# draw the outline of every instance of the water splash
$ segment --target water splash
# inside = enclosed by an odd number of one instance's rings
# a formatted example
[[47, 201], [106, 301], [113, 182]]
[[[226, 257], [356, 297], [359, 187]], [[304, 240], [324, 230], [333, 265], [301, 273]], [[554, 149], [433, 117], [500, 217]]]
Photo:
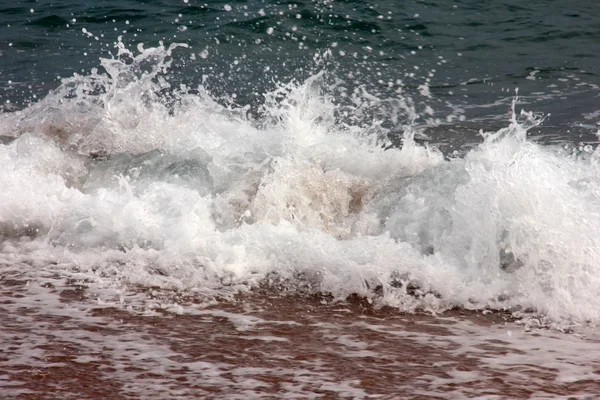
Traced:
[[[120, 45], [118, 57], [102, 61], [102, 70], [64, 80], [60, 88], [25, 110], [0, 116], [0, 134], [15, 139], [0, 147], [2, 193], [0, 197], [1, 264], [22, 266], [32, 279], [47, 272], [84, 281], [106, 300], [137, 285], [195, 291], [221, 296], [252, 288], [274, 279], [292, 286], [308, 282], [311, 288], [341, 298], [357, 293], [405, 310], [423, 308], [438, 312], [451, 307], [509, 309], [516, 312], [531, 311], [555, 321], [600, 323], [599, 240], [594, 233], [600, 230], [598, 149], [585, 156], [568, 155], [527, 140], [527, 130], [540, 124], [542, 120], [531, 113], [516, 114], [516, 98], [508, 128], [482, 134], [485, 141], [462, 158], [447, 158], [438, 150], [415, 142], [414, 120], [421, 112], [409, 98], [375, 99], [362, 89], [340, 102], [327, 74], [319, 73], [302, 83], [288, 83], [267, 94], [258, 118], [248, 115], [249, 107], [221, 106], [204, 88], [170, 87], [167, 73], [175, 46], [140, 49], [137, 56]], [[391, 146], [386, 138], [390, 130], [378, 119], [369, 120], [365, 115], [381, 115], [382, 109], [397, 110], [391, 116], [403, 134], [402, 147]]]

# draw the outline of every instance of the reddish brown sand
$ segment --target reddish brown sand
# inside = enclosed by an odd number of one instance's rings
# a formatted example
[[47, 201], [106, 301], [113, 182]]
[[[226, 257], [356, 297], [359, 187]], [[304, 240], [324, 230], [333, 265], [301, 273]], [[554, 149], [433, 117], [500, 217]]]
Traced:
[[[271, 292], [246, 294], [235, 301], [223, 302], [206, 307], [188, 304], [181, 314], [170, 311], [155, 312], [148, 315], [111, 306], [94, 305], [83, 289], [74, 288], [60, 292], [57, 303], [29, 301], [26, 282], [3, 280], [0, 308], [2, 315], [0, 369], [0, 399], [183, 399], [314, 398], [443, 399], [484, 398], [495, 399], [562, 398], [595, 399], [600, 391], [600, 365], [599, 342], [570, 334], [541, 329], [528, 333], [506, 314], [453, 310], [437, 316], [426, 314], [404, 314], [392, 309], [375, 309], [363, 299], [351, 298], [345, 303], [332, 303], [327, 298], [292, 295], [281, 296]], [[586, 353], [566, 359], [572, 351]], [[557, 344], [564, 343], [565, 351], [557, 348]]]

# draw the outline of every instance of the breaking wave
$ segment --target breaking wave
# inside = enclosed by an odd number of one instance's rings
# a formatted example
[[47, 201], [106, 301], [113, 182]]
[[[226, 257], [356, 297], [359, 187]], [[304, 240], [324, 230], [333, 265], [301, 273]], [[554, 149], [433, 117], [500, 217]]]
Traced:
[[[175, 46], [140, 49], [137, 55], [120, 45], [118, 57], [102, 60], [101, 68], [86, 76], [75, 75], [42, 100], [19, 112], [0, 114], [0, 185], [0, 264], [34, 277], [44, 272], [84, 281], [105, 299], [138, 285], [224, 296], [274, 282], [292, 288], [301, 286], [342, 299], [353, 293], [407, 311], [418, 309], [441, 311], [453, 307], [503, 309], [540, 315], [553, 321], [600, 324], [600, 151], [589, 146], [575, 153], [527, 140], [527, 131], [543, 121], [532, 113], [516, 112], [516, 98], [506, 127], [496, 132], [482, 132], [482, 142], [464, 155], [448, 154], [415, 140], [420, 131], [410, 122], [425, 112], [407, 98], [379, 99], [362, 89], [344, 90], [344, 82], [323, 71], [300, 83], [287, 83], [264, 95], [263, 105], [225, 106], [204, 88], [172, 87], [167, 77]], [[392, 129], [402, 132], [402, 146], [394, 145], [389, 138]]]

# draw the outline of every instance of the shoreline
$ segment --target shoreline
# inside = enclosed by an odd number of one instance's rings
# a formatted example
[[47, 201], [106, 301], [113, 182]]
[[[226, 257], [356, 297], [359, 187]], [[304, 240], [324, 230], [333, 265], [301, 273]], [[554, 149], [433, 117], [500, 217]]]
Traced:
[[355, 298], [345, 302], [325, 302], [318, 296], [277, 295], [273, 293], [244, 293], [235, 299], [207, 306], [188, 307], [180, 313], [160, 311], [146, 315], [109, 306], [100, 306], [87, 299], [83, 290], [67, 291], [37, 307], [19, 292], [18, 284], [11, 289], [3, 282], [0, 308], [5, 316], [4, 326], [0, 330], [0, 344], [6, 350], [0, 360], [0, 387], [9, 398], [20, 399], [179, 398], [392, 398], [451, 399], [478, 395], [497, 399], [570, 397], [584, 399], [600, 390], [600, 357], [600, 340], [544, 329], [529, 332], [506, 312], [491, 313], [454, 309], [438, 315], [399, 313], [389, 309], [375, 310], [365, 299]]

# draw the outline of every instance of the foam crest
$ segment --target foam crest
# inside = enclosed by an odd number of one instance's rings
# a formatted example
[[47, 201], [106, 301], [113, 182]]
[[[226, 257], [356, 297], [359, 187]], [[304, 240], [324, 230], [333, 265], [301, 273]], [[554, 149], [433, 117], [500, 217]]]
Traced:
[[[462, 158], [444, 158], [440, 151], [414, 142], [415, 129], [405, 120], [403, 147], [390, 147], [381, 121], [354, 118], [351, 105], [336, 102], [323, 72], [300, 84], [291, 82], [268, 94], [257, 118], [248, 115], [249, 108], [222, 107], [205, 89], [171, 88], [166, 77], [175, 46], [143, 49], [136, 56], [119, 44], [116, 58], [102, 61], [103, 71], [64, 80], [62, 86], [43, 100], [20, 112], [0, 115], [0, 134], [16, 138], [0, 147], [2, 161], [0, 215], [3, 263], [21, 262], [32, 266], [32, 277], [41, 269], [90, 281], [99, 293], [110, 287], [125, 291], [134, 285], [155, 286], [226, 295], [272, 282], [326, 292], [340, 298], [356, 293], [405, 310], [421, 308], [437, 311], [456, 306], [531, 311], [555, 321], [600, 323], [600, 274], [596, 267], [600, 261], [600, 198], [599, 149], [572, 156], [527, 140], [527, 130], [542, 122], [532, 114], [514, 112], [507, 128], [483, 134], [485, 141]], [[418, 113], [409, 99], [393, 99], [388, 104], [404, 104], [405, 114]], [[358, 116], [372, 99], [355, 104]]]

